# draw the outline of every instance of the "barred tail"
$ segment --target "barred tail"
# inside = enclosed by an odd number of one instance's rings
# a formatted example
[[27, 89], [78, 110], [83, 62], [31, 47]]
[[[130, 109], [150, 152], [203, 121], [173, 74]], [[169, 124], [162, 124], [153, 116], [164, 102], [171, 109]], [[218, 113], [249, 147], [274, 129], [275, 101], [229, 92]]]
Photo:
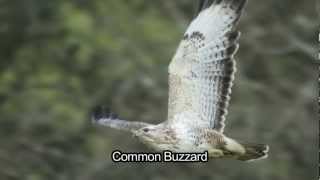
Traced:
[[240, 143], [244, 148], [245, 149], [245, 153], [237, 158], [239, 159], [237, 160], [246, 161], [251, 161], [263, 159], [268, 157], [269, 146], [265, 144], [247, 143]]

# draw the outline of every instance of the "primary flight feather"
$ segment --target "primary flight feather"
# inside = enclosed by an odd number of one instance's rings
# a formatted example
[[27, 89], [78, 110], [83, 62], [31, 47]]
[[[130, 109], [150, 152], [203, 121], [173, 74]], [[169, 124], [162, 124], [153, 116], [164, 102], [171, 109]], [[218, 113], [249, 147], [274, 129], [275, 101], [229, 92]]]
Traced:
[[223, 133], [225, 117], [227, 113], [227, 109], [229, 102], [236, 66], [234, 56], [238, 48], [238, 40], [241, 33], [235, 29], [247, 0], [200, 0], [198, 14], [188, 27], [180, 44], [169, 66], [169, 92], [168, 115], [167, 120], [161, 123], [156, 125], [140, 122], [134, 122], [119, 119], [112, 114], [100, 108], [95, 111], [92, 118], [95, 123], [122, 130], [126, 130], [131, 132], [149, 146], [158, 151], [165, 150], [170, 150], [174, 152], [201, 152], [208, 151], [210, 158], [220, 158], [227, 157], [245, 161], [260, 159], [267, 157], [268, 146], [264, 144], [239, 142], [224, 135]]

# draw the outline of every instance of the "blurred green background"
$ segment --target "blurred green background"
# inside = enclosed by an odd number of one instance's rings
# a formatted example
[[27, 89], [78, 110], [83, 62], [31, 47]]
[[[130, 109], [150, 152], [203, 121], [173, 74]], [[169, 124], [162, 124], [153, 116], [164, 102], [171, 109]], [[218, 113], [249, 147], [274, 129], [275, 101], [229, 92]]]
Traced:
[[185, 180], [191, 179], [208, 180], [309, 180], [317, 178], [317, 159], [316, 82], [317, 63], [315, 59], [317, 38], [316, 32], [318, 20], [316, 13], [315, 2], [292, 0], [249, 1], [239, 25], [242, 34], [240, 50], [237, 54], [238, 68], [225, 132], [230, 136], [249, 141], [260, 141], [270, 144], [270, 158], [254, 163], [247, 163], [231, 160], [213, 160], [206, 164], [160, 163], [113, 163], [110, 158], [110, 153], [117, 148], [126, 151], [150, 151], [130, 134], [106, 128], [93, 126], [90, 122], [90, 109], [97, 104], [104, 104], [109, 106], [123, 118], [156, 123], [165, 120], [167, 111], [168, 82], [167, 71], [168, 65], [185, 30], [193, 15], [198, 1], [185, 0], [0, 0], [0, 179], [47, 180], [80, 180], [99, 179], [164, 180], [168, 179]]

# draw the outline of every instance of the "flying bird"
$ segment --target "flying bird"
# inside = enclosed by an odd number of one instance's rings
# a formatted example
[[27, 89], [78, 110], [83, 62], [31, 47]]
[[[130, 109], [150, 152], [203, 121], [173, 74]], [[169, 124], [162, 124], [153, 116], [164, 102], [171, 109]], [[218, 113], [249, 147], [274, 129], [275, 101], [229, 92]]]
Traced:
[[169, 88], [168, 115], [165, 121], [156, 125], [143, 122], [138, 122], [123, 120], [117, 117], [114, 113], [110, 112], [103, 108], [99, 108], [95, 110], [92, 116], [92, 121], [95, 123], [117, 129], [131, 132], [144, 143], [157, 151], [169, 150], [175, 152], [202, 152], [207, 151], [210, 158], [231, 158], [244, 161], [248, 161], [266, 158], [269, 149], [268, 145], [257, 143], [249, 143], [233, 139], [224, 135], [225, 120], [235, 73], [236, 69], [236, 64], [234, 56], [239, 46], [238, 41], [240, 34], [236, 27], [247, 0], [199, 0], [200, 5], [196, 16], [187, 29], [169, 66]]

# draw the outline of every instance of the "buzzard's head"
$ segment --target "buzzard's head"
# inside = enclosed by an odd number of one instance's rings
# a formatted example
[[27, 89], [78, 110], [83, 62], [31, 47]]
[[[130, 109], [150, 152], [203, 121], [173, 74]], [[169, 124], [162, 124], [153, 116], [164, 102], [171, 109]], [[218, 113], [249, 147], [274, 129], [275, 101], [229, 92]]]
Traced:
[[154, 125], [148, 125], [133, 132], [136, 137], [137, 137], [144, 142], [149, 143], [156, 143], [158, 140], [160, 136], [162, 136], [161, 130]]
[[139, 138], [142, 142], [151, 147], [158, 150], [164, 149], [161, 147], [172, 143], [172, 138], [173, 140], [172, 134], [167, 128], [161, 125], [148, 125], [133, 132], [135, 136]]

